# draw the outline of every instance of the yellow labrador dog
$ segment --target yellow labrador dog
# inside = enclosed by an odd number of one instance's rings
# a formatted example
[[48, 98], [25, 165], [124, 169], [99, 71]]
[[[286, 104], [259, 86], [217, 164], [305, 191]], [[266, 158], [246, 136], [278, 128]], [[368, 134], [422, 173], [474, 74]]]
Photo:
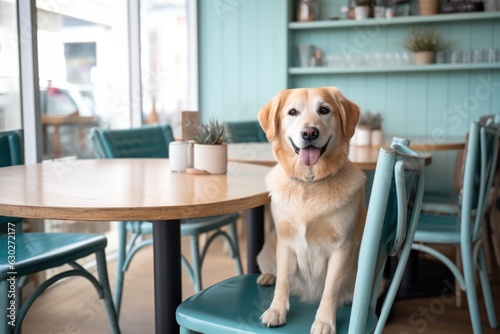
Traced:
[[354, 133], [359, 116], [359, 107], [346, 98], [335, 87], [283, 90], [259, 112], [259, 121], [273, 147], [273, 152], [278, 162], [265, 180], [271, 196], [271, 208], [276, 228], [266, 241], [257, 259], [262, 273], [257, 280], [260, 285], [276, 285], [274, 297], [270, 307], [262, 314], [261, 319], [266, 326], [279, 326], [285, 324], [290, 294], [296, 294], [304, 301], [320, 303], [310, 333], [336, 333], [336, 307], [352, 300], [357, 269], [358, 253], [365, 221], [364, 194], [365, 175], [348, 158], [349, 142]]

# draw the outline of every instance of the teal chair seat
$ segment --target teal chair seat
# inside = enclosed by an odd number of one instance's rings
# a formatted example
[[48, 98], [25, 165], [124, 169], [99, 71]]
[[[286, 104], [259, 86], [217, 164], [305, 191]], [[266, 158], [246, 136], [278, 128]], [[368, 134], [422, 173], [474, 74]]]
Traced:
[[[15, 258], [16, 256], [15, 270], [18, 276], [25, 276], [36, 272], [63, 265], [70, 262], [94, 253], [105, 248], [107, 244], [107, 240], [104, 236], [95, 234], [51, 233], [20, 233], [15, 236], [15, 240], [10, 240], [15, 242], [16, 249]], [[0, 252], [0, 277], [2, 280], [9, 277], [8, 252]], [[7, 249], [8, 238], [0, 238], [0, 249]]]
[[[81, 276], [90, 281], [96, 290], [99, 298], [104, 300], [111, 333], [120, 333], [109, 284], [106, 267], [105, 249], [107, 245], [107, 240], [105, 236], [94, 234], [64, 233], [20, 233], [15, 235], [15, 240], [8, 236], [0, 236], [0, 249], [8, 250], [8, 245], [15, 241], [15, 265], [13, 269], [10, 265], [7, 251], [0, 254], [0, 290], [3, 319], [7, 318], [5, 313], [9, 304], [9, 293], [12, 289], [10, 279], [15, 275], [17, 283], [23, 278], [41, 271], [67, 264], [74, 269], [64, 271], [46, 280], [19, 306], [21, 291], [17, 291], [16, 305], [17, 313], [16, 324], [13, 328], [7, 322], [2, 323], [2, 333], [18, 333], [25, 316], [35, 300], [48, 288], [59, 280], [72, 276]], [[98, 278], [95, 277], [75, 261], [94, 254], [96, 256], [98, 272]], [[18, 289], [22, 288], [20, 283]], [[12, 274], [13, 270], [17, 274]]]
[[[290, 297], [290, 308], [287, 318], [287, 322], [284, 326], [269, 328], [262, 324], [260, 317], [271, 303], [274, 293], [274, 286], [261, 286], [256, 283], [258, 274], [249, 274], [235, 277], [217, 284], [200, 292], [180, 305], [177, 311], [177, 319], [180, 324], [189, 323], [189, 330], [204, 333], [237, 333], [260, 334], [276, 334], [309, 333], [318, 305], [302, 303], [295, 295]], [[347, 305], [337, 308], [337, 334], [347, 333], [351, 316], [352, 305]], [[373, 333], [377, 321], [377, 317], [374, 309], [370, 307], [365, 328], [365, 333]]]
[[460, 243], [460, 225], [457, 221], [456, 217], [450, 216], [438, 216], [429, 214], [421, 213], [421, 219], [418, 225], [418, 228], [415, 235], [415, 240], [426, 240], [427, 242], [438, 243]]
[[[420, 210], [423, 194], [423, 178], [424, 158], [409, 148], [409, 141], [398, 139], [393, 141], [393, 148], [381, 148], [375, 173], [365, 226], [359, 254], [358, 267], [353, 302], [339, 307], [336, 314], [337, 333], [382, 333], [404, 271], [411, 248]], [[274, 286], [261, 286], [256, 283], [258, 275], [250, 274], [231, 278], [207, 288], [185, 300], [177, 309], [176, 318], [183, 334], [195, 332], [215, 334], [264, 333], [270, 334], [287, 333], [309, 333], [319, 305], [304, 303], [295, 296], [290, 296], [290, 305], [286, 324], [280, 327], [269, 328], [262, 324], [260, 317], [270, 305], [274, 294]], [[399, 256], [399, 260], [391, 283], [386, 291], [386, 296], [379, 316], [375, 313], [384, 269], [388, 256]]]
[[[169, 143], [175, 140], [170, 125], [151, 125], [137, 128], [130, 129], [108, 130], [96, 128], [92, 130], [91, 137], [97, 157], [109, 159], [116, 158], [169, 158]], [[216, 238], [221, 237], [227, 242], [230, 255], [235, 261], [236, 271], [239, 275], [243, 273], [239, 250], [238, 239], [236, 229], [236, 222], [239, 217], [239, 212], [221, 215], [181, 220], [181, 236], [189, 236], [191, 251], [191, 263], [182, 255], [182, 263], [194, 285], [194, 291], [201, 291], [202, 285], [201, 268], [209, 247]], [[123, 291], [124, 276], [135, 254], [144, 247], [153, 243], [153, 238], [144, 238], [152, 233], [152, 223], [144, 221], [127, 221], [119, 224], [119, 231], [118, 254], [115, 285], [115, 306], [119, 316]], [[210, 232], [203, 249], [200, 246], [199, 235]], [[228, 227], [228, 231], [226, 232], [222, 227]]]

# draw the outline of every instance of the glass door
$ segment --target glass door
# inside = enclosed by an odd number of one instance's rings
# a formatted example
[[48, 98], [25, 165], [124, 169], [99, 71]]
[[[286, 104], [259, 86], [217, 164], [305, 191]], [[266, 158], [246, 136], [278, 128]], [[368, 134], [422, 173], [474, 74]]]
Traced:
[[38, 27], [38, 54], [43, 136], [44, 160], [65, 157], [94, 158], [92, 146], [87, 140], [89, 129], [95, 126], [119, 128], [130, 127], [129, 90], [129, 71], [127, 13], [127, 1], [101, 1], [97, 0], [52, 2], [38, 0], [37, 5]]
[[18, 50], [16, 1], [10, 1], [0, 0], [0, 94], [0, 132], [12, 130], [17, 130], [22, 128], [21, 108], [19, 87], [19, 54]]
[[141, 0], [141, 54], [143, 117], [146, 123], [166, 123], [171, 125], [175, 135], [178, 139], [181, 135], [181, 111], [188, 109], [188, 37], [187, 14], [187, 0]]

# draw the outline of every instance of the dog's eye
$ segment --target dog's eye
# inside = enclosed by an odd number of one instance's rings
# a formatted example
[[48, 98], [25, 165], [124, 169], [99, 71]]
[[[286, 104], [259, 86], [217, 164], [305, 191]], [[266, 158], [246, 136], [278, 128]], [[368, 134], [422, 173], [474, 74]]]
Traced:
[[293, 116], [297, 115], [298, 113], [296, 109], [290, 109], [288, 113], [288, 115]]
[[324, 115], [330, 113], [330, 109], [324, 106], [322, 107], [320, 107], [319, 112], [320, 114]]

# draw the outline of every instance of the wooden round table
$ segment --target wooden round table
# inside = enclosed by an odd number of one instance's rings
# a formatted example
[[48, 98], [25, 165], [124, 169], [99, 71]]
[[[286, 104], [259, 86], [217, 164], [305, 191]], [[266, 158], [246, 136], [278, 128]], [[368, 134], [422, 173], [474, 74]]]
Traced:
[[[272, 143], [236, 143], [228, 145], [228, 157], [230, 161], [255, 164], [270, 167], [274, 166], [277, 162], [272, 152]], [[349, 159], [362, 170], [375, 170], [376, 165], [380, 148], [377, 146], [350, 146]]]
[[262, 246], [264, 236], [263, 221], [265, 204], [269, 203], [269, 196], [265, 186], [265, 178], [270, 168], [246, 164], [230, 163], [226, 175], [196, 175], [170, 172], [168, 159], [112, 159], [108, 160], [90, 160], [58, 161], [47, 163], [0, 168], [0, 183], [2, 187], [0, 194], [0, 215], [26, 218], [94, 221], [125, 220], [136, 220], [153, 221], [154, 254], [155, 309], [156, 333], [175, 333], [179, 331], [174, 312], [182, 300], [180, 219], [207, 216], [249, 210], [247, 223], [249, 244], [248, 257], [249, 272], [258, 272], [256, 257]]
[[[236, 143], [228, 145], [228, 157], [230, 161], [255, 164], [270, 167], [274, 166], [277, 162], [272, 152], [272, 144], [267, 142], [268, 143]], [[374, 171], [376, 167], [378, 157], [380, 150], [380, 146], [350, 146], [349, 155], [349, 159], [362, 170], [367, 171]], [[445, 146], [435, 143], [432, 147], [426, 142], [422, 142], [422, 144], [410, 145], [410, 147], [418, 151], [432, 151], [431, 148], [438, 149], [444, 149]], [[426, 164], [430, 164], [432, 160], [431, 155], [425, 152]], [[453, 143], [453, 147], [463, 147], [464, 143]], [[447, 143], [445, 147], [449, 147], [449, 143]]]

